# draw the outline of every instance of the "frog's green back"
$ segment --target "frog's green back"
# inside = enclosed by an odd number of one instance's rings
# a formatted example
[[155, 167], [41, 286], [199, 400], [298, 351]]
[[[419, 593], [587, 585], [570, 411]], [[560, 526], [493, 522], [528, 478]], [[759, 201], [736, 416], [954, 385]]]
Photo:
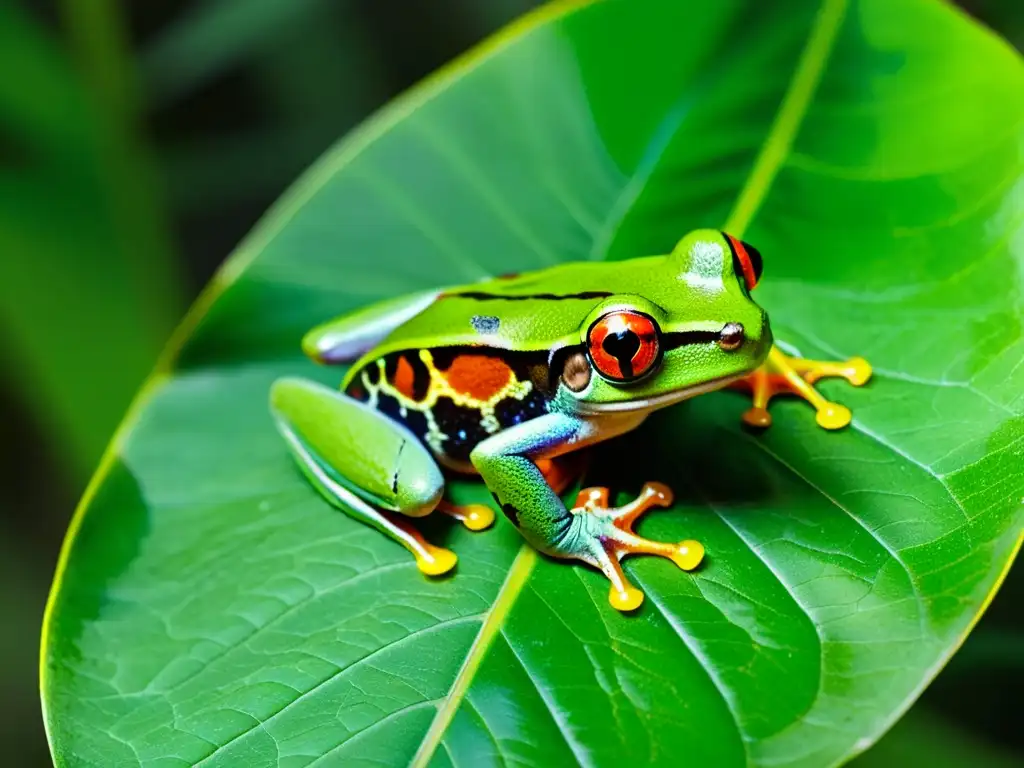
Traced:
[[626, 293], [640, 294], [657, 303], [659, 295], [679, 289], [669, 275], [666, 256], [658, 256], [619, 262], [586, 262], [570, 263], [540, 271], [494, 279], [442, 292], [430, 306], [398, 328], [374, 351], [375, 356], [410, 348], [432, 348], [448, 346], [478, 345], [527, 351], [550, 349], [563, 344], [579, 342], [580, 327], [594, 308], [611, 296]]
[[485, 347], [523, 352], [547, 351], [581, 343], [586, 323], [599, 308], [607, 308], [621, 301], [624, 305], [647, 307], [655, 314], [663, 332], [713, 331], [755, 313], [750, 327], [759, 326], [762, 312], [751, 302], [748, 290], [756, 281], [756, 274], [745, 280], [738, 272], [735, 242], [719, 231], [706, 229], [689, 232], [668, 255], [642, 257], [618, 262], [573, 262], [525, 274], [501, 277], [444, 291], [424, 309], [401, 324], [352, 368], [353, 373], [371, 360], [404, 350], [465, 346]]

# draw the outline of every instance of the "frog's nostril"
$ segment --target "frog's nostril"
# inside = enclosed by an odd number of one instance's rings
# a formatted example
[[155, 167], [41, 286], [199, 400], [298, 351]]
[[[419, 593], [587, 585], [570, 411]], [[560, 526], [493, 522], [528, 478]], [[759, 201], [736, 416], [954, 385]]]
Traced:
[[726, 351], [733, 351], [739, 348], [742, 344], [745, 338], [744, 327], [739, 323], [731, 322], [726, 324], [720, 332], [717, 342], [720, 348]]

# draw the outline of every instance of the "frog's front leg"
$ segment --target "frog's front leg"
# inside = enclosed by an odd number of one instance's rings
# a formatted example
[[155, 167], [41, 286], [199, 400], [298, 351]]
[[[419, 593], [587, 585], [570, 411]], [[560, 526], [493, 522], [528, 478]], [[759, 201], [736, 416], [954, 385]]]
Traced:
[[752, 406], [743, 414], [743, 420], [750, 426], [765, 428], [771, 425], [772, 420], [767, 408], [769, 401], [775, 396], [781, 394], [795, 394], [810, 403], [816, 409], [816, 422], [823, 428], [833, 430], [847, 426], [853, 416], [846, 406], [826, 400], [812, 385], [820, 379], [830, 377], [842, 377], [855, 386], [861, 386], [868, 381], [872, 373], [870, 365], [863, 358], [854, 357], [842, 362], [817, 361], [786, 355], [776, 346], [772, 346], [766, 361], [752, 373], [731, 386], [751, 392]]
[[286, 377], [275, 382], [271, 390], [271, 409], [278, 426], [303, 472], [326, 500], [359, 521], [369, 524], [404, 546], [413, 554], [420, 570], [429, 575], [440, 575], [452, 569], [458, 560], [453, 552], [430, 544], [411, 524], [407, 518], [427, 515], [439, 505], [444, 489], [442, 474], [426, 448], [405, 428], [374, 409], [337, 391], [311, 381]]
[[659, 484], [648, 484], [634, 502], [618, 508], [608, 507], [608, 489], [592, 488], [581, 490], [574, 508], [568, 510], [546, 480], [536, 463], [598, 439], [601, 426], [599, 421], [561, 414], [549, 414], [497, 434], [481, 443], [473, 451], [471, 458], [504, 513], [536, 549], [555, 557], [581, 560], [602, 570], [612, 583], [609, 599], [613, 606], [623, 611], [637, 608], [643, 600], [643, 593], [628, 582], [619, 561], [629, 554], [648, 554], [666, 557], [685, 570], [693, 570], [703, 558], [703, 547], [695, 541], [684, 541], [677, 544], [654, 542], [635, 535], [632, 531], [633, 524], [648, 508], [671, 505], [671, 491]]

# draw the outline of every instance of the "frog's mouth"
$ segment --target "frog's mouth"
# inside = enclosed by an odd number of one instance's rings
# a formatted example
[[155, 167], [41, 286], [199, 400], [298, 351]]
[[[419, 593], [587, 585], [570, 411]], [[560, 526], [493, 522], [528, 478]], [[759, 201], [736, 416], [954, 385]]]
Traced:
[[682, 389], [647, 398], [600, 404], [583, 402], [578, 402], [579, 412], [586, 414], [602, 414], [657, 410], [696, 396], [721, 389], [736, 381], [748, 376], [750, 372], [744, 372], [715, 379]]

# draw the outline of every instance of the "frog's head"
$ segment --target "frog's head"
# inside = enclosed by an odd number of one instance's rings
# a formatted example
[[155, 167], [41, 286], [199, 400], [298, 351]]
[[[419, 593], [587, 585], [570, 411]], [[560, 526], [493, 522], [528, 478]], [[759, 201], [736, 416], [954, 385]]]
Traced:
[[757, 368], [764, 360], [773, 342], [766, 314], [749, 296], [761, 275], [761, 257], [756, 249], [718, 230], [697, 230], [686, 235], [669, 255], [653, 261], [650, 275], [632, 276], [628, 283], [643, 293], [616, 294], [598, 305], [581, 326], [581, 346], [567, 351], [560, 382], [564, 397], [572, 398], [583, 412], [606, 412], [657, 408], [721, 387]]

